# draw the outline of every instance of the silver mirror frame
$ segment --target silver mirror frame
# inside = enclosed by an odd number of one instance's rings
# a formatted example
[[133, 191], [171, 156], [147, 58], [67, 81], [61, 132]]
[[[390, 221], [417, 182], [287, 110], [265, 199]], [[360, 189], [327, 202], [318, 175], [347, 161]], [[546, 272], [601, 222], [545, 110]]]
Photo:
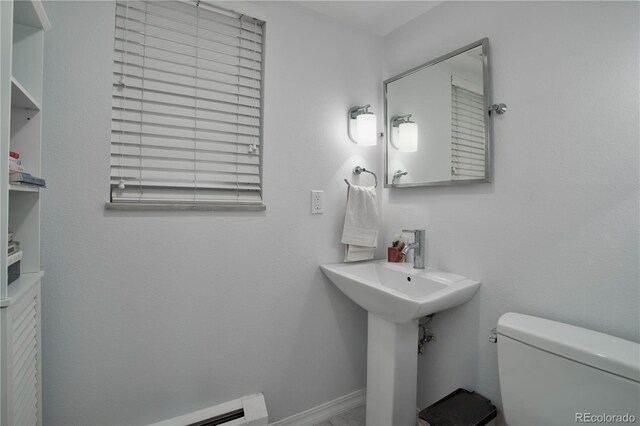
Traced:
[[[428, 62], [388, 79], [383, 82], [385, 143], [384, 168], [384, 188], [391, 188], [454, 185], [464, 185], [478, 183], [490, 183], [492, 178], [492, 130], [490, 117], [491, 107], [491, 84], [489, 64], [489, 39], [486, 37]], [[484, 116], [485, 132], [485, 177], [480, 179], [456, 180], [416, 183], [396, 184], [389, 182], [388, 164], [389, 164], [388, 152], [391, 135], [391, 129], [389, 126], [389, 118], [387, 114], [387, 84], [446, 60], [477, 47], [482, 47], [483, 77], [483, 94], [485, 106]]]

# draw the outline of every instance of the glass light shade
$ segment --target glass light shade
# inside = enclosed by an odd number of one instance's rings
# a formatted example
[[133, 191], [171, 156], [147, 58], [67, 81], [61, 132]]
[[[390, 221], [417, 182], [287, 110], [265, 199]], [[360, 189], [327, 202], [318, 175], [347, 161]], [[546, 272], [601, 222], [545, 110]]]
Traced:
[[399, 132], [397, 144], [398, 150], [404, 152], [414, 152], [418, 150], [418, 128], [416, 123], [412, 122], [404, 122], [399, 125]]
[[357, 134], [356, 138], [358, 145], [365, 146], [372, 146], [376, 145], [377, 141], [377, 133], [376, 118], [373, 113], [365, 113], [357, 116], [356, 121], [356, 125], [357, 131], [353, 133]]

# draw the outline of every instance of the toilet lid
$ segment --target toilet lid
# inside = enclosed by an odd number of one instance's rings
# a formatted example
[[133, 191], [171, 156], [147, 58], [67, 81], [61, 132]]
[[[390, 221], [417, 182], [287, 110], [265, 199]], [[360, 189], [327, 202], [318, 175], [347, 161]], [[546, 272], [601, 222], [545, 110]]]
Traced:
[[499, 320], [497, 330], [499, 334], [532, 346], [558, 355], [640, 383], [640, 344], [591, 330], [532, 316], [515, 313], [505, 313]]

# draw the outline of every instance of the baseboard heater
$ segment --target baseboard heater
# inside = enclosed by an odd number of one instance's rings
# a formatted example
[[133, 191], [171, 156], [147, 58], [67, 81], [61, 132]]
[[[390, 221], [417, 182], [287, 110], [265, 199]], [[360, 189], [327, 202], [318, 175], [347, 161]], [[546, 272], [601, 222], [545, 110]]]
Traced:
[[[233, 411], [216, 416], [193, 423], [186, 426], [210, 426], [229, 425], [232, 421], [237, 420], [243, 419], [245, 415], [244, 413], [244, 409], [239, 409]], [[242, 424], [247, 424], [243, 422]]]
[[248, 396], [177, 417], [157, 423], [150, 426], [236, 426], [240, 425], [255, 426], [268, 426], [268, 416], [264, 397], [261, 393]]

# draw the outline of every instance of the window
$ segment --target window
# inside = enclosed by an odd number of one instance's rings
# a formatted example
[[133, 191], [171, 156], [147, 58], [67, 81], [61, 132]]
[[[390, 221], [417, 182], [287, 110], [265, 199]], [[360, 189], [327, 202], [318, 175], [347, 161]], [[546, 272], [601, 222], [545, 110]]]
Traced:
[[452, 96], [452, 132], [451, 153], [452, 161], [451, 170], [452, 180], [481, 179], [485, 177], [485, 161], [486, 155], [485, 150], [484, 105], [483, 101], [482, 88], [466, 80], [452, 76], [451, 86]]
[[110, 199], [112, 208], [127, 206], [195, 208], [221, 208], [262, 210], [261, 141], [263, 46], [264, 22], [215, 7], [200, 1], [134, 1], [118, 0], [116, 6], [115, 49], [113, 74]]

